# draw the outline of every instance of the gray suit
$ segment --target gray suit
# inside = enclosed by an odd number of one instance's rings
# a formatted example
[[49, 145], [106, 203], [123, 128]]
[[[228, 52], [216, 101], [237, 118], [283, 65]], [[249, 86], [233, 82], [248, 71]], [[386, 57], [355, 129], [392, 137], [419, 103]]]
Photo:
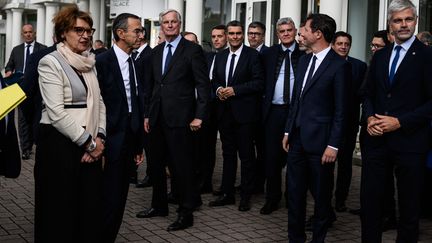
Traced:
[[[24, 65], [24, 61], [25, 43], [22, 43], [22, 44], [15, 46], [12, 51], [8, 62], [5, 68], [5, 72], [11, 71], [14, 72], [19, 71], [23, 71]], [[41, 43], [35, 42], [32, 53], [34, 53], [45, 48], [47, 47]]]

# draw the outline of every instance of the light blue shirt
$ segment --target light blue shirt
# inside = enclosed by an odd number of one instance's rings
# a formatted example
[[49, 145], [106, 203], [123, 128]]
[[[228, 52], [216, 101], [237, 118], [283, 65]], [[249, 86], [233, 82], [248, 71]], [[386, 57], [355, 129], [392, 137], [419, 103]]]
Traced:
[[166, 57], [168, 53], [169, 48], [166, 46], [169, 44], [171, 44], [171, 50], [172, 56], [174, 56], [175, 51], [182, 37], [180, 36], [182, 35], [178, 35], [172, 42], [165, 41], [164, 49], [163, 51], [162, 68], [162, 74], [166, 73], [165, 72], [164, 68], [165, 68]]
[[[400, 49], [398, 63], [397, 61], [395, 72], [396, 73], [399, 66], [403, 59], [407, 53], [408, 49], [410, 48], [416, 37], [413, 35], [412, 37], [403, 43], [399, 45], [399, 46], [403, 47]], [[390, 59], [388, 70], [388, 74], [390, 75], [390, 71], [393, 60], [396, 54], [396, 52], [395, 47], [397, 46], [396, 42], [395, 45], [393, 47], [392, 53]]]
[[[272, 104], [278, 104], [280, 105], [285, 104], [283, 99], [284, 87], [285, 64], [285, 63], [285, 57], [281, 65], [281, 66], [275, 86], [274, 95], [273, 94]], [[290, 89], [289, 100], [291, 100], [294, 82], [294, 76], [295, 78], [294, 72], [292, 68], [291, 57], [292, 54], [295, 49], [296, 43], [295, 45], [295, 42], [289, 47], [288, 48], [281, 44], [282, 49], [284, 52], [288, 49], [290, 50], [289, 54], [290, 64], [290, 83], [289, 81]]]

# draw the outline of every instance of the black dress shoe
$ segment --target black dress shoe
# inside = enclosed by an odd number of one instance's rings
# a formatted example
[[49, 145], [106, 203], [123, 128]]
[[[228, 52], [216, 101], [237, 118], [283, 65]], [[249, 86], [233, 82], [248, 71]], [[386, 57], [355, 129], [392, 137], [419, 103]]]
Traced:
[[209, 205], [211, 207], [223, 206], [227, 205], [231, 205], [235, 204], [235, 200], [234, 196], [225, 194], [215, 200], [210, 202]]
[[354, 215], [360, 215], [361, 212], [361, 208], [357, 208], [359, 209], [350, 209], [349, 212]]
[[261, 207], [260, 214], [266, 215], [270, 214], [274, 211], [276, 211], [279, 207], [278, 203], [276, 202], [271, 201], [267, 201], [263, 207], [262, 209]]
[[241, 199], [238, 209], [238, 210], [243, 212], [248, 211], [251, 209], [250, 202], [250, 200], [248, 199]]
[[168, 215], [168, 211], [156, 210], [158, 209], [152, 208], [148, 208], [136, 214], [136, 217], [141, 218], [148, 218], [160, 216], [161, 217], [166, 216]]
[[335, 203], [335, 211], [338, 212], [343, 212], [347, 211], [347, 208], [344, 202], [339, 202], [341, 203]]
[[168, 203], [173, 204], [177, 204], [179, 203], [178, 200], [177, 196], [174, 195], [174, 193], [170, 192], [167, 194], [167, 197]]
[[143, 180], [137, 182], [136, 187], [136, 188], [140, 188], [151, 187], [152, 185], [150, 178], [148, 175], [146, 175]]
[[193, 215], [191, 214], [183, 215], [179, 214], [177, 219], [173, 223], [168, 226], [167, 231], [173, 231], [182, 230], [187, 228], [193, 226]]
[[384, 232], [388, 230], [392, 230], [397, 228], [397, 221], [395, 216], [390, 216], [392, 217], [387, 217], [383, 218], [382, 225], [382, 232]]

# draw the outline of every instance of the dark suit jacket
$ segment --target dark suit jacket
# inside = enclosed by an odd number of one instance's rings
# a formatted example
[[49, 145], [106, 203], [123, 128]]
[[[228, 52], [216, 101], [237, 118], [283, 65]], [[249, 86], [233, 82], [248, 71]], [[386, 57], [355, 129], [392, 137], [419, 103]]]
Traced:
[[[19, 45], [14, 47], [12, 51], [8, 62], [6, 66], [5, 67], [5, 72], [12, 71], [14, 72], [19, 71], [23, 71], [24, 65], [24, 61], [25, 43], [23, 43]], [[47, 47], [46, 46], [40, 43], [36, 42], [35, 43], [32, 54], [37, 52], [38, 51], [43, 49]]]
[[[152, 49], [148, 44], [140, 53], [136, 58], [134, 61], [136, 72], [137, 78], [142, 88], [141, 90], [144, 91], [144, 86], [146, 85], [144, 81], [145, 77], [145, 73], [149, 71], [147, 70], [150, 69], [150, 58]], [[139, 97], [140, 98], [140, 102], [141, 110], [144, 111], [144, 94]], [[144, 112], [142, 112], [142, 116], [144, 117]]]
[[367, 69], [367, 64], [364, 62], [352, 57], [348, 56], [347, 61], [351, 64], [352, 70], [352, 77], [350, 86], [348, 87], [350, 91], [348, 99], [349, 99], [347, 110], [347, 129], [351, 128], [358, 132], [358, 127], [360, 119], [360, 109], [361, 97], [360, 90], [363, 83], [364, 82]]
[[[8, 178], [15, 178], [19, 176], [21, 169], [21, 161], [16, 130], [15, 127], [14, 110], [7, 115], [8, 121], [6, 129], [6, 118], [2, 118], [0, 121], [0, 174]], [[1, 86], [6, 87], [5, 83], [1, 79]]]
[[[165, 46], [165, 42], [155, 47], [152, 51], [149, 67], [150, 68], [146, 75], [146, 92], [145, 105], [146, 115], [149, 119], [150, 126], [154, 126], [162, 114], [166, 124], [170, 127], [188, 127], [191, 121], [195, 118], [207, 120], [207, 108], [210, 97], [210, 84], [207, 71], [207, 66], [202, 48], [196, 44], [181, 38], [177, 47], [173, 55], [166, 72], [162, 76], [162, 70], [163, 50]], [[195, 97], [195, 89], [197, 93], [197, 97]]]
[[264, 44], [261, 48], [259, 52], [260, 53], [262, 53], [268, 49], [270, 48]]
[[[263, 121], [266, 121], [271, 106], [275, 88], [276, 82], [275, 75], [276, 71], [279, 53], [281, 49], [281, 45], [277, 44], [272, 46], [262, 53], [262, 59], [265, 72], [265, 86], [263, 104]], [[297, 66], [300, 56], [304, 55], [304, 52], [299, 50], [297, 43], [295, 49], [291, 55], [291, 64], [293, 68], [294, 76], [297, 70]]]
[[429, 147], [429, 136], [430, 122], [432, 118], [432, 50], [416, 39], [415, 39], [398, 68], [395, 75], [392, 86], [390, 86], [388, 75], [390, 58], [393, 46], [393, 44], [375, 53], [372, 59], [369, 72], [367, 77], [365, 98], [363, 106], [363, 110], [366, 119], [375, 114], [388, 115], [398, 118], [402, 128], [379, 137], [365, 136], [365, 142], [371, 145], [384, 143], [393, 148], [400, 148], [407, 152], [426, 152]]
[[[123, 145], [126, 133], [130, 126], [128, 115], [129, 114], [126, 94], [123, 79], [116, 55], [113, 48], [112, 48], [107, 51], [98, 55], [96, 58], [96, 63], [97, 75], [101, 92], [106, 108], [106, 148], [105, 152], [106, 156], [112, 160], [125, 159], [127, 158], [119, 158], [122, 146]], [[139, 126], [137, 131], [133, 131], [135, 136], [139, 138], [139, 142], [135, 143], [135, 147], [131, 149], [136, 154], [141, 154], [143, 150], [143, 122], [141, 114], [134, 114], [130, 117], [139, 116]], [[142, 85], [138, 85], [138, 94], [142, 96]], [[135, 111], [140, 113], [143, 111]]]
[[[239, 123], [244, 123], [257, 122], [260, 117], [260, 105], [259, 101], [261, 96], [264, 85], [264, 75], [262, 65], [259, 57], [259, 53], [254, 49], [243, 45], [243, 49], [233, 74], [232, 84], [227, 85], [233, 87], [235, 95], [224, 101], [217, 100], [217, 109], [218, 119], [220, 119], [225, 109], [230, 106], [235, 120]], [[213, 71], [213, 78], [212, 82], [214, 91], [215, 93], [218, 87], [226, 87], [225, 72], [228, 56], [230, 52], [229, 48], [228, 48], [216, 54], [215, 64]]]
[[344, 122], [348, 91], [347, 86], [351, 81], [351, 68], [349, 63], [331, 49], [316, 71], [312, 78], [305, 86], [300, 97], [302, 85], [312, 54], [305, 55], [300, 58], [296, 75], [294, 92], [286, 125], [285, 132], [290, 134], [295, 125], [296, 117], [300, 115], [300, 138], [304, 148], [307, 153], [322, 154], [328, 145], [338, 148], [340, 148], [343, 137]]

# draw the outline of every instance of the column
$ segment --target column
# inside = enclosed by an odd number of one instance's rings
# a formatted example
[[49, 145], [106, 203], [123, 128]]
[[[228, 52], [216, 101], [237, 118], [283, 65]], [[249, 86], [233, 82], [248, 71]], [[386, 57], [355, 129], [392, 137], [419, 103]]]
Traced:
[[100, 1], [100, 23], [98, 28], [99, 30], [99, 39], [105, 42], [106, 42], [106, 10], [105, 1]]
[[100, 11], [101, 1], [99, 0], [93, 0], [89, 2], [89, 11], [93, 20], [93, 26], [96, 30], [94, 34], [95, 39], [96, 38], [99, 38], [100, 29], [99, 31], [100, 23]]
[[53, 18], [58, 11], [59, 9], [58, 3], [47, 3], [49, 2], [45, 3], [44, 2], [46, 10], [45, 21], [46, 26], [45, 31], [45, 44], [48, 46], [52, 45], [54, 43], [53, 40], [54, 30], [54, 25], [52, 21]]
[[293, 20], [295, 24], [297, 29], [299, 28], [301, 20], [301, 0], [295, 0], [287, 1], [281, 0], [280, 3], [280, 18], [287, 17], [291, 17]]
[[387, 29], [387, 12], [388, 0], [380, 0], [379, 7], [379, 13], [378, 26], [378, 30], [383, 30]]
[[37, 17], [36, 36], [36, 41], [43, 44], [45, 43], [45, 31], [46, 27], [45, 23], [46, 19], [45, 12], [45, 7], [46, 6], [37, 4], [36, 6], [37, 10]]
[[89, 10], [89, 1], [87, 0], [80, 0], [78, 4], [78, 6], [80, 10], [88, 12]]
[[[337, 26], [336, 31], [341, 30], [342, 24], [342, 13], [343, 7], [342, 0], [321, 0], [320, 3], [320, 7], [319, 12], [325, 14], [329, 15], [331, 17], [335, 20]], [[343, 25], [346, 26], [346, 24]]]
[[13, 30], [9, 33], [12, 33], [12, 46], [10, 47], [13, 47], [20, 44], [21, 42], [22, 19], [22, 15], [24, 11], [24, 9], [12, 9], [12, 26]]
[[[182, 0], [168, 0], [168, 9], [173, 9], [178, 11], [182, 17], [183, 19], [182, 21], [184, 21], [184, 5], [183, 6], [184, 1]], [[202, 19], [198, 19], [200, 20], [195, 20], [202, 22]]]
[[5, 65], [6, 65], [9, 59], [12, 48], [12, 35], [8, 33], [12, 33], [13, 20], [12, 17], [12, 11], [10, 10], [6, 10], [6, 39], [5, 58]]
[[186, 3], [186, 8], [185, 13], [186, 11], [185, 26], [185, 31], [194, 32], [197, 36], [198, 41], [201, 43], [202, 34], [202, 30], [203, 8], [203, 1], [201, 0], [187, 0]]

